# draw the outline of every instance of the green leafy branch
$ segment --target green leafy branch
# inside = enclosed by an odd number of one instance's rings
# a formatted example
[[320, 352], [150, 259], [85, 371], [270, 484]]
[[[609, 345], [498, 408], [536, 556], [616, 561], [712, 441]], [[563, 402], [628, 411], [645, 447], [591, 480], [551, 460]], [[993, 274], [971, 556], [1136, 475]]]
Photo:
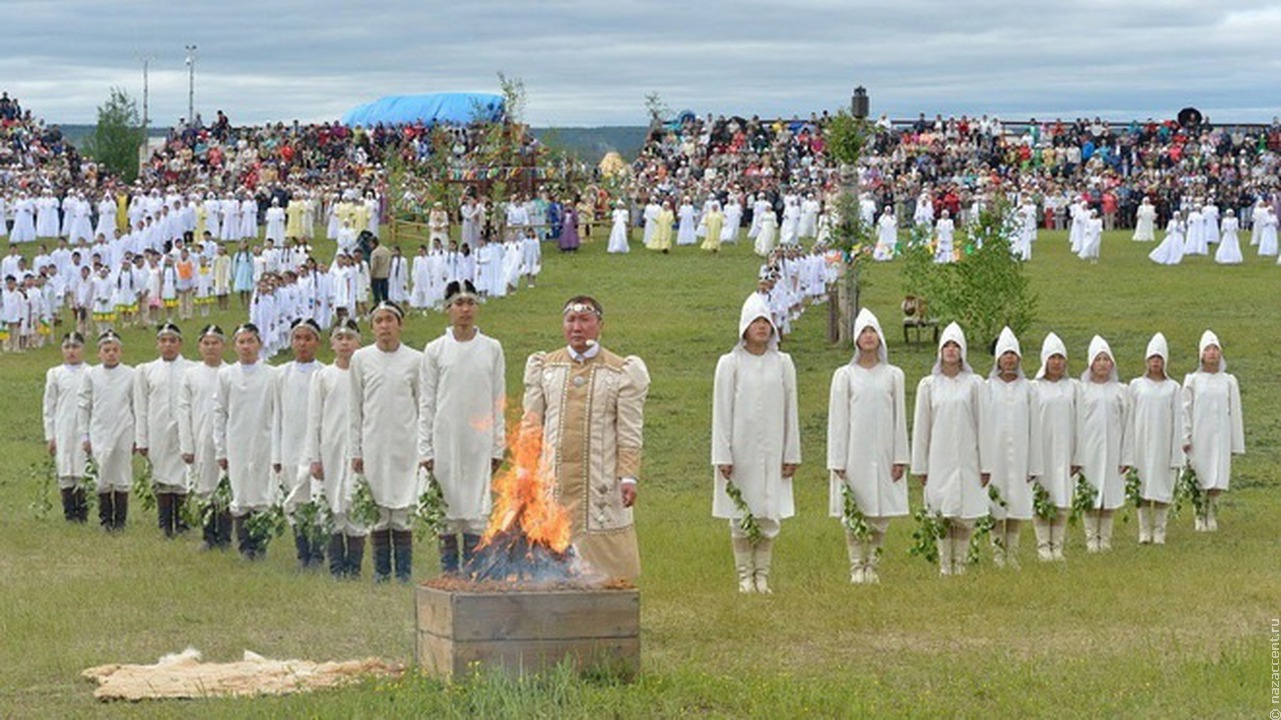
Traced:
[[756, 545], [764, 538], [758, 520], [751, 511], [742, 494], [741, 490], [732, 482], [727, 479], [725, 483], [725, 491], [733, 503], [740, 516], [736, 520], [737, 525], [752, 545]]
[[912, 515], [917, 527], [913, 531], [913, 544], [908, 548], [909, 555], [920, 557], [931, 564], [937, 563], [939, 559], [937, 542], [947, 534], [947, 525], [942, 513], [937, 511], [932, 513], [923, 505]]
[[348, 513], [349, 518], [355, 523], [367, 527], [371, 527], [379, 521], [379, 510], [367, 478], [363, 475], [356, 475], [351, 507]]
[[34, 488], [34, 496], [30, 506], [37, 520], [46, 520], [53, 508], [52, 495], [52, 488], [56, 485], [57, 479], [56, 461], [50, 455], [43, 460], [31, 464], [28, 473], [31, 478], [36, 481]]
[[448, 506], [443, 494], [443, 490], [439, 483], [433, 475], [428, 475], [424, 490], [419, 496], [414, 519], [418, 535], [420, 539], [439, 537], [445, 531]]

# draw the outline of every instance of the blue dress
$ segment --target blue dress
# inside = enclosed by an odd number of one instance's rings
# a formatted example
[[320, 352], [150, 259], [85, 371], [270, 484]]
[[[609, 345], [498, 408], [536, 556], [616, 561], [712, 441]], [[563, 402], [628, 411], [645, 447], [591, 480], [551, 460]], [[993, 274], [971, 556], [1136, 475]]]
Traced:
[[236, 292], [249, 292], [253, 290], [253, 256], [247, 251], [239, 251], [233, 256], [232, 265], [232, 289]]

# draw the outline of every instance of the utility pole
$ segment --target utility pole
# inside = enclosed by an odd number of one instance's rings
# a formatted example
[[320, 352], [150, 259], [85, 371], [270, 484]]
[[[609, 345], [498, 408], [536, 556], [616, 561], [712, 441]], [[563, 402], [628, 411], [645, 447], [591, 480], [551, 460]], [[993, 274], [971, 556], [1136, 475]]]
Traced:
[[156, 58], [152, 55], [144, 55], [140, 58], [143, 64], [143, 110], [142, 125], [145, 132], [149, 126], [149, 62]]
[[189, 72], [189, 106], [187, 119], [189, 126], [194, 126], [195, 121], [194, 104], [194, 82], [195, 60], [195, 52], [198, 47], [194, 44], [184, 46], [187, 52], [186, 58], [186, 62]]

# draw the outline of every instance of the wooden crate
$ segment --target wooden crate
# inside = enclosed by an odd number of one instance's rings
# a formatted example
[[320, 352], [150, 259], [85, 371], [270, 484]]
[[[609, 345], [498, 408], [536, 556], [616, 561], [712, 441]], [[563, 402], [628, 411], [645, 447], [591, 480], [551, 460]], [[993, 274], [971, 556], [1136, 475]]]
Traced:
[[416, 589], [416, 660], [419, 666], [435, 676], [448, 679], [467, 677], [475, 668], [484, 671], [498, 670], [516, 675], [548, 671], [567, 658], [582, 672], [601, 672], [631, 679], [639, 672], [640, 656], [639, 619], [639, 593], [635, 590], [566, 590], [506, 592], [472, 592], [448, 591], [419, 585]]

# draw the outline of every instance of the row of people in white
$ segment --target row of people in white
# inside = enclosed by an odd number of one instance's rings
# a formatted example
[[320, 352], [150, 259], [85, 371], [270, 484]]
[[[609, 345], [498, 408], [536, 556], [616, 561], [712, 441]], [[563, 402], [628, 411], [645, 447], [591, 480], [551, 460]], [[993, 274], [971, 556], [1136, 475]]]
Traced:
[[[1097, 553], [1111, 548], [1113, 513], [1126, 502], [1124, 475], [1132, 466], [1140, 478], [1139, 543], [1165, 543], [1167, 514], [1179, 472], [1189, 462], [1209, 500], [1196, 519], [1196, 530], [1217, 530], [1217, 497], [1229, 487], [1230, 455], [1245, 452], [1239, 391], [1235, 378], [1226, 371], [1217, 337], [1207, 330], [1200, 342], [1198, 369], [1185, 377], [1182, 387], [1166, 375], [1168, 348], [1159, 332], [1147, 347], [1145, 374], [1122, 386], [1107, 342], [1096, 336], [1090, 344], [1089, 367], [1077, 381], [1067, 376], [1067, 350], [1053, 333], [1046, 337], [1035, 381], [1023, 377], [1018, 339], [1006, 328], [997, 342], [993, 372], [985, 382], [967, 363], [964, 333], [953, 323], [941, 335], [936, 367], [918, 384], [911, 447], [908, 442], [903, 372], [888, 363], [884, 336], [875, 317], [864, 308], [857, 319], [855, 357], [833, 375], [828, 412], [828, 468], [831, 472], [829, 512], [845, 524], [852, 583], [877, 582], [880, 552], [890, 519], [908, 514], [907, 470], [922, 479], [926, 507], [945, 523], [937, 548], [942, 575], [964, 573], [976, 520], [990, 514], [997, 521], [992, 533], [995, 562], [1017, 564], [1021, 523], [1033, 520], [1040, 560], [1063, 560], [1066, 522], [1080, 474], [1094, 497], [1084, 519], [1087, 550]], [[713, 396], [714, 516], [729, 519], [741, 592], [766, 591], [772, 544], [782, 520], [795, 514], [790, 478], [800, 460], [794, 371], [789, 357], [776, 348], [777, 333], [767, 306], [755, 295], [743, 305], [739, 345], [718, 364]], [[754, 547], [741, 523], [744, 513], [726, 490], [731, 482], [758, 523], [759, 537]], [[1047, 519], [1034, 513], [1035, 485], [1045, 490], [1054, 515]], [[856, 533], [846, 512], [846, 488], [867, 527]]]

